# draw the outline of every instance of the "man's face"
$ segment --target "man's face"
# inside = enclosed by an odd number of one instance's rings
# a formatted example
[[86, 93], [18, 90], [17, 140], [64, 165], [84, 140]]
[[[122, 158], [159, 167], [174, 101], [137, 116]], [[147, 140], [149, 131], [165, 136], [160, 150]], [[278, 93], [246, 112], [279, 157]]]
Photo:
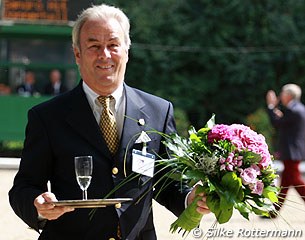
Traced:
[[292, 96], [287, 92], [286, 91], [282, 91], [280, 94], [280, 98], [281, 102], [284, 106], [287, 106], [290, 101], [292, 100]]
[[103, 20], [99, 19], [88, 19], [81, 28], [80, 37], [80, 49], [74, 47], [75, 58], [80, 70], [81, 76], [88, 86], [98, 94], [104, 96], [112, 94], [116, 89], [124, 80], [124, 76], [127, 62], [128, 62], [128, 50], [124, 40], [124, 33], [119, 23], [114, 19]]
[[31, 72], [27, 72], [25, 76], [25, 83], [30, 84], [34, 84], [35, 82], [35, 75]]
[[53, 84], [58, 83], [56, 82], [60, 82], [61, 76], [60, 72], [56, 70], [55, 70], [51, 72], [50, 75], [50, 80], [52, 83]]

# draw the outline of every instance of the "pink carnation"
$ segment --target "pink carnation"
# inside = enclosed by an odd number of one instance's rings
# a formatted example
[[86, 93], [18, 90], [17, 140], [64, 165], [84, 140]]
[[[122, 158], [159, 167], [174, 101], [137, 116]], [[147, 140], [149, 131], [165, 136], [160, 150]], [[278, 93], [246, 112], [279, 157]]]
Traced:
[[261, 156], [261, 158], [259, 166], [263, 169], [267, 168], [271, 163], [271, 156], [268, 149], [268, 145], [266, 143], [264, 136], [253, 131], [250, 127], [240, 124], [235, 124], [229, 125], [219, 124], [214, 126], [208, 134], [208, 142], [211, 143], [217, 142], [221, 140], [227, 140], [231, 142], [235, 145], [238, 151], [245, 151], [243, 150], [251, 151]]
[[228, 125], [220, 124], [218, 124], [214, 126], [208, 134], [208, 142], [211, 143], [218, 142], [216, 141], [223, 140], [229, 140], [229, 142], [232, 138], [233, 133]]

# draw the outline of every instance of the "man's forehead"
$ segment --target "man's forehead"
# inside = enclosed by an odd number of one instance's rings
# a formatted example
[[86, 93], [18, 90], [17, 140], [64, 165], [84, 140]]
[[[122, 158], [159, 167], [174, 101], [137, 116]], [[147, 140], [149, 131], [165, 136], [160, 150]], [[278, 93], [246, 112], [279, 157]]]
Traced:
[[98, 40], [101, 37], [105, 38], [108, 40], [113, 40], [122, 38], [124, 35], [123, 29], [122, 28], [118, 21], [114, 19], [105, 20], [101, 19], [91, 19], [86, 21], [81, 30], [81, 36], [83, 35], [87, 35], [86, 38], [91, 40], [94, 39]]

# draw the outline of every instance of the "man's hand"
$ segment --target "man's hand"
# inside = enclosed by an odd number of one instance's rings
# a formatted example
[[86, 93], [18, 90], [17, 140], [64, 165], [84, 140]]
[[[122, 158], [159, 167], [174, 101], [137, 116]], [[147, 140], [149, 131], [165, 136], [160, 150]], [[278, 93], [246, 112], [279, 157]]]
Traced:
[[45, 192], [37, 197], [34, 201], [34, 206], [35, 206], [40, 217], [44, 218], [48, 220], [54, 220], [58, 218], [65, 213], [68, 212], [74, 211], [74, 208], [68, 207], [62, 206], [64, 207], [59, 206], [61, 207], [56, 206], [52, 203], [50, 202], [54, 201], [58, 201], [57, 200], [54, 194], [50, 192]]
[[268, 108], [273, 109], [273, 113], [274, 112], [276, 116], [280, 118], [283, 117], [283, 112], [276, 108], [277, 104], [278, 106], [279, 100], [274, 91], [273, 90], [269, 90], [266, 95], [266, 101]]
[[[210, 213], [210, 211], [206, 203], [206, 197], [204, 193], [201, 193], [198, 195], [202, 197], [201, 200], [197, 201], [197, 207], [196, 209], [198, 213], [202, 214], [206, 214]], [[196, 196], [196, 192], [197, 186], [195, 186], [192, 190], [190, 194], [188, 195], [187, 202], [188, 205], [193, 202]]]
[[276, 107], [277, 106], [279, 102], [278, 98], [273, 90], [269, 90], [266, 95], [266, 103], [268, 106], [271, 105], [274, 107]]

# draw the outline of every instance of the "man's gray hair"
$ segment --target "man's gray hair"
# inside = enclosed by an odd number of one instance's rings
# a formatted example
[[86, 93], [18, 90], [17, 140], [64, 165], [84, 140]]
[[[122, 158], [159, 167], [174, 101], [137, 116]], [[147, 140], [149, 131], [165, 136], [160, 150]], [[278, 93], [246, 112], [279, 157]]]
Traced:
[[75, 23], [73, 27], [72, 34], [72, 43], [73, 47], [80, 49], [80, 32], [82, 27], [87, 20], [92, 19], [101, 19], [105, 20], [110, 19], [112, 18], [117, 20], [121, 26], [124, 33], [124, 40], [128, 50], [130, 48], [131, 42], [129, 34], [130, 29], [130, 25], [128, 17], [125, 15], [123, 11], [118, 8], [104, 4], [100, 5], [93, 5], [93, 6], [82, 11]]
[[287, 84], [282, 87], [282, 91], [287, 93], [293, 97], [293, 99], [299, 100], [301, 99], [302, 91], [300, 87], [298, 85], [294, 84]]

